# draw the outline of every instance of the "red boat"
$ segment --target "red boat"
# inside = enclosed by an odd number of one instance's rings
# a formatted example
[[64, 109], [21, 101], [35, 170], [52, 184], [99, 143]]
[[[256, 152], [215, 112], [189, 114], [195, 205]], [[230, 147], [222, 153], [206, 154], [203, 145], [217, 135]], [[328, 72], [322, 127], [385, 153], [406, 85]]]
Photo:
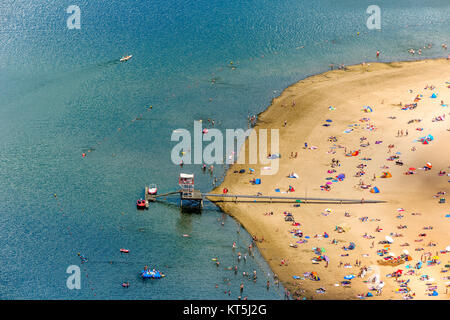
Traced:
[[142, 199], [138, 199], [140, 200], [137, 200], [137, 209], [148, 209], [149, 206], [148, 201]]
[[129, 250], [127, 249], [120, 249], [120, 252], [125, 253], [129, 253]]

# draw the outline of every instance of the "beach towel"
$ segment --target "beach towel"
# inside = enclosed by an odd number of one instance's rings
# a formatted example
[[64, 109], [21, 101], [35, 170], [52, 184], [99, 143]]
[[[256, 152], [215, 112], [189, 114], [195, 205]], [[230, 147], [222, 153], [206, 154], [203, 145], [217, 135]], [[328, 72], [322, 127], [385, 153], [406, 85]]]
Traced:
[[279, 154], [273, 154], [267, 158], [272, 159], [274, 159], [281, 158], [281, 155]]

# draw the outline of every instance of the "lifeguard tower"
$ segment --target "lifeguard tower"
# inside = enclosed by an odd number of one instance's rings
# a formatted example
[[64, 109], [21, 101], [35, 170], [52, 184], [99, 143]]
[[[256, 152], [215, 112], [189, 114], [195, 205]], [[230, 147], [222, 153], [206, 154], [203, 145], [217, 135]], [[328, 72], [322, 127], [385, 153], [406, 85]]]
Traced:
[[181, 207], [183, 207], [183, 200], [185, 200], [185, 203], [189, 203], [193, 202], [197, 203], [197, 207], [203, 208], [203, 197], [200, 191], [199, 190], [195, 190], [194, 185], [194, 174], [192, 174], [180, 173], [179, 178], [179, 185], [181, 189], [180, 192], [181, 203]]

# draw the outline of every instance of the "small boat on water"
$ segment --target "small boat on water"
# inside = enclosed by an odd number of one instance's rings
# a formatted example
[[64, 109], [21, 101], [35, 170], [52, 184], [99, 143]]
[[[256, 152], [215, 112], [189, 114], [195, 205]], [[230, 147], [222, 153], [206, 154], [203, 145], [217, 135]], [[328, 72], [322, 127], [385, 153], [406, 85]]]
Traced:
[[120, 249], [120, 252], [123, 253], [129, 253], [129, 250], [127, 249]]
[[142, 199], [138, 199], [137, 202], [137, 209], [147, 209], [149, 208], [149, 204], [147, 200]]
[[132, 55], [127, 55], [129, 56], [125, 56], [120, 59], [120, 62], [124, 62], [130, 60], [132, 57]]
[[156, 269], [151, 270], [147, 269], [149, 270], [143, 270], [141, 273], [141, 277], [144, 279], [160, 279], [166, 276], [159, 271], [160, 270], [154, 270]]
[[155, 184], [150, 184], [148, 188], [148, 194], [152, 195], [156, 195], [157, 193], [157, 185]]

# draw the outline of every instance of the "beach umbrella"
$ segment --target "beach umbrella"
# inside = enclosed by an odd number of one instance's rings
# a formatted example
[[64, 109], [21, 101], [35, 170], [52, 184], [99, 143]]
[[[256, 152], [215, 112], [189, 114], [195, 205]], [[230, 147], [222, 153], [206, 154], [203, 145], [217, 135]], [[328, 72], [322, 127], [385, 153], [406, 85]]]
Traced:
[[376, 287], [377, 291], [378, 290], [382, 289], [385, 285], [384, 282], [381, 281]]
[[404, 254], [409, 255], [409, 251], [405, 249], [404, 248], [403, 253], [406, 253]]
[[446, 251], [450, 251], [450, 246], [447, 246], [446, 249]]
[[355, 277], [352, 273], [351, 275], [348, 275], [344, 276], [344, 279], [349, 280], [353, 279]]
[[431, 163], [429, 162], [427, 162], [425, 166], [431, 169], [432, 167]]
[[389, 236], [385, 236], [386, 241], [390, 242], [388, 243], [392, 243], [395, 241]]
[[410, 167], [409, 170], [414, 171], [417, 169], [413, 167]]
[[392, 177], [392, 174], [389, 172], [383, 172], [382, 176], [380, 177], [384, 178], [388, 178]]
[[380, 193], [379, 189], [377, 187], [373, 187], [370, 191], [372, 193]]

